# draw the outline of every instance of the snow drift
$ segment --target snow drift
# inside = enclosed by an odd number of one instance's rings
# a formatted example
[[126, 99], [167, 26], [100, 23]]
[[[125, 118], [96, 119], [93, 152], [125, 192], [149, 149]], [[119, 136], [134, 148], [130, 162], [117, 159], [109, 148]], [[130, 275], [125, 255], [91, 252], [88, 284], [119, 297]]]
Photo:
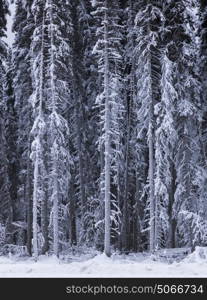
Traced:
[[139, 278], [144, 277], [164, 277], [168, 278], [173, 277], [207, 277], [207, 248], [197, 247], [194, 252], [179, 262], [168, 263], [155, 259], [155, 257], [147, 253], [123, 255], [114, 254], [109, 258], [102, 254], [93, 253], [76, 256], [70, 256], [64, 260], [49, 256], [41, 256], [36, 264], [33, 258], [17, 258], [13, 256], [9, 257], [0, 257], [0, 277], [34, 277], [38, 278], [49, 277], [63, 277], [69, 278], [90, 277], [111, 277], [109, 278], [116, 277], [120, 278], [133, 277]]

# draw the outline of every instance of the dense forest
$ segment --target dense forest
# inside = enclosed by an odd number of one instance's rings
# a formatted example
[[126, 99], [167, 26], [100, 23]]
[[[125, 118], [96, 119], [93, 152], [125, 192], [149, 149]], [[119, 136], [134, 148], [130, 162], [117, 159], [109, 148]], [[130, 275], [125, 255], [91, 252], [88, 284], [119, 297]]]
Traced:
[[123, 253], [148, 251], [152, 253], [161, 248], [207, 246], [207, 0], [201, 0], [51, 0], [15, 0], [15, 12], [13, 20], [14, 44], [9, 46], [5, 40], [9, 4], [7, 0], [0, 0], [0, 253], [5, 255], [13, 249], [23, 249], [37, 260], [39, 255], [48, 253], [57, 256], [68, 249], [84, 246], [102, 251], [109, 257], [114, 250]]

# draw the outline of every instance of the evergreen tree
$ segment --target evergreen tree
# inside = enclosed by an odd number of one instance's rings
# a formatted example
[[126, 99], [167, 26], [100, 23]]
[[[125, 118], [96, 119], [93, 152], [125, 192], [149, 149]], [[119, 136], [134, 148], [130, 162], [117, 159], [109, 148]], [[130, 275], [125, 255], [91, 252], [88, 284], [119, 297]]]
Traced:
[[138, 139], [147, 138], [148, 143], [149, 167], [149, 196], [150, 214], [149, 218], [150, 232], [149, 242], [150, 246], [150, 251], [154, 251], [157, 243], [155, 238], [157, 234], [157, 220], [156, 216], [157, 212], [154, 189], [155, 162], [154, 158], [155, 140], [154, 132], [155, 130], [155, 125], [154, 106], [159, 99], [160, 65], [159, 63], [160, 59], [160, 36], [162, 27], [163, 17], [159, 3], [155, 1], [141, 1], [139, 10], [136, 16], [135, 24], [136, 28], [136, 45], [135, 43], [137, 59], [136, 68], [137, 92], [137, 101], [139, 101], [137, 113], [138, 123]]
[[[33, 5], [33, 13], [35, 17], [35, 29], [33, 35], [32, 51], [33, 61], [33, 87], [34, 91], [32, 96], [33, 100], [32, 102], [34, 111], [34, 122], [31, 133], [33, 137], [31, 157], [34, 165], [34, 177], [33, 198], [33, 249], [35, 260], [37, 260], [39, 251], [38, 238], [39, 232], [38, 219], [38, 211], [41, 207], [41, 227], [44, 240], [44, 251], [47, 251], [48, 243], [47, 204], [46, 193], [45, 191], [47, 187], [46, 177], [45, 156], [45, 149], [46, 125], [44, 108], [45, 106], [44, 77], [45, 49], [45, 9], [41, 2], [37, 0]], [[40, 8], [41, 7], [41, 13], [39, 16]]]
[[9, 215], [7, 225], [6, 234], [8, 235], [7, 242], [12, 244], [14, 239], [12, 231], [12, 223], [14, 219], [14, 214], [16, 209], [17, 191], [17, 185], [18, 181], [17, 174], [17, 155], [16, 151], [17, 141], [17, 120], [15, 106], [15, 100], [13, 86], [14, 73], [14, 69], [12, 64], [11, 51], [9, 51], [7, 58], [7, 69], [5, 77], [4, 99], [5, 103], [5, 125], [6, 154], [8, 165], [8, 171], [7, 169], [9, 180], [9, 200], [10, 198], [8, 213]]
[[15, 40], [13, 46], [13, 65], [15, 70], [13, 84], [15, 100], [15, 107], [17, 118], [17, 174], [18, 178], [17, 189], [17, 200], [15, 210], [14, 219], [20, 221], [27, 221], [27, 247], [30, 254], [32, 253], [32, 206], [32, 168], [30, 158], [31, 140], [30, 133], [32, 126], [32, 107], [30, 102], [30, 98], [33, 92], [32, 83], [31, 64], [30, 66], [31, 54], [30, 50], [31, 44], [31, 39], [34, 28], [34, 24], [33, 17], [31, 13], [31, 7], [32, 1], [17, 0], [15, 3], [15, 12], [13, 24], [13, 30], [15, 34]]
[[63, 209], [64, 204], [68, 195], [68, 189], [70, 177], [70, 166], [69, 168], [70, 158], [68, 146], [69, 129], [67, 121], [64, 117], [64, 113], [66, 108], [68, 93], [70, 94], [69, 84], [67, 76], [67, 65], [71, 63], [70, 58], [71, 51], [70, 48], [70, 25], [67, 21], [70, 11], [70, 4], [68, 3], [59, 5], [57, 1], [53, 0], [48, 0], [46, 3], [46, 22], [48, 22], [49, 52], [49, 61], [50, 65], [48, 70], [49, 74], [48, 93], [48, 107], [49, 111], [48, 122], [48, 131], [50, 150], [49, 163], [49, 174], [50, 198], [52, 203], [53, 235], [53, 251], [56, 256], [59, 256], [60, 232], [60, 224], [59, 219]]
[[186, 37], [183, 41], [182, 46], [182, 54], [178, 63], [181, 75], [180, 82], [177, 83], [177, 87], [180, 100], [177, 107], [178, 115], [178, 130], [179, 136], [177, 160], [177, 182], [176, 199], [181, 203], [181, 211], [179, 215], [182, 218], [178, 220], [179, 224], [179, 232], [181, 232], [182, 238], [181, 243], [189, 246], [193, 248], [199, 242], [195, 237], [195, 225], [197, 221], [194, 220], [195, 215], [199, 215], [198, 206], [199, 208], [199, 193], [195, 179], [198, 170], [202, 164], [202, 155], [199, 149], [201, 144], [199, 130], [202, 115], [201, 114], [201, 82], [199, 72], [201, 43], [200, 42], [200, 8], [199, 1], [193, 1], [195, 0], [182, 3], [183, 9], [184, 26], [183, 31]]
[[174, 81], [175, 67], [173, 62], [169, 60], [166, 53], [163, 54], [162, 63], [161, 94], [161, 100], [155, 107], [157, 118], [157, 128], [155, 132], [156, 141], [155, 148], [156, 170], [155, 189], [155, 193], [157, 204], [157, 209], [159, 212], [159, 220], [157, 224], [158, 227], [156, 241], [157, 239], [157, 247], [164, 246], [162, 245], [171, 247], [175, 246], [174, 242], [175, 238], [175, 230], [174, 225], [175, 211], [173, 210], [175, 187], [175, 168], [174, 163], [177, 139], [175, 112], [176, 110], [176, 104], [178, 97], [174, 85]]
[[1, 147], [0, 154], [0, 224], [3, 229], [7, 223], [11, 223], [12, 219], [12, 208], [10, 194], [10, 189], [9, 170], [8, 159], [7, 155], [8, 147], [6, 139], [6, 133], [5, 122], [7, 118], [6, 111], [7, 107], [5, 102], [6, 98], [5, 91], [7, 83], [6, 76], [8, 48], [6, 44], [3, 39], [5, 37], [6, 27], [6, 16], [8, 13], [8, 5], [7, 1], [0, 1], [0, 149]]
[[[121, 39], [120, 32], [120, 26], [118, 22], [119, 8], [117, 1], [109, 1], [107, 0], [102, 3], [101, 1], [96, 1], [93, 4], [96, 9], [94, 13], [97, 19], [97, 42], [93, 51], [98, 56], [98, 66], [101, 78], [101, 89], [97, 98], [97, 104], [100, 105], [100, 119], [101, 125], [100, 148], [103, 152], [104, 162], [102, 172], [101, 184], [104, 194], [104, 202], [105, 206], [104, 223], [105, 228], [104, 231], [104, 251], [107, 256], [111, 256], [111, 218], [115, 223], [118, 213], [113, 214], [116, 209], [111, 209], [114, 202], [112, 200], [112, 190], [111, 188], [112, 182], [111, 178], [113, 161], [116, 151], [113, 146], [113, 139], [116, 135], [116, 126], [118, 126], [118, 117], [117, 112], [114, 116], [114, 109], [120, 114], [121, 112], [121, 104], [119, 96], [117, 93], [120, 77], [119, 68], [121, 59], [120, 50], [120, 43]], [[116, 101], [117, 97], [119, 98], [119, 102]]]

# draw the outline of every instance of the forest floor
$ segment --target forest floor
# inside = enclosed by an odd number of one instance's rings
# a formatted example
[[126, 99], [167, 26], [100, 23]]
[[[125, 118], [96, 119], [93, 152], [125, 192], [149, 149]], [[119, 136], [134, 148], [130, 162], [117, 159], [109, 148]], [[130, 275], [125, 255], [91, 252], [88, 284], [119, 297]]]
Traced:
[[95, 252], [87, 253], [80, 255], [68, 255], [58, 260], [57, 258], [50, 256], [40, 256], [38, 262], [34, 262], [33, 258], [18, 258], [14, 256], [7, 257], [3, 256], [0, 256], [0, 278], [11, 277], [34, 277], [38, 278], [49, 277], [71, 278], [90, 277], [117, 277], [121, 278], [132, 277], [168, 277], [207, 277], [207, 251], [201, 251], [199, 246], [197, 250], [180, 261], [168, 262], [157, 259], [153, 256], [146, 253], [123, 255], [114, 254], [109, 258], [102, 254]]

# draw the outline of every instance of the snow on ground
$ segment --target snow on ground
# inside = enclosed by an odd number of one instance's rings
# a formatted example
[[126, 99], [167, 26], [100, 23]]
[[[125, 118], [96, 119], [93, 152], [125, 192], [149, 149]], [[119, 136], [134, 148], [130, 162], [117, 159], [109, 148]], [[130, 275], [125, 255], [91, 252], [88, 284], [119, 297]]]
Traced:
[[193, 277], [207, 277], [207, 251], [205, 252], [199, 253], [200, 249], [199, 246], [195, 252], [187, 256], [183, 261], [170, 264], [154, 260], [153, 257], [148, 254], [136, 254], [122, 255], [114, 254], [110, 259], [101, 253], [89, 258], [87, 255], [71, 257], [68, 261], [58, 260], [54, 257], [41, 256], [36, 264], [32, 258], [18, 258], [18, 260], [13, 257], [0, 257], [0, 277], [35, 277], [39, 278], [48, 277], [72, 278], [89, 277], [116, 277], [120, 278], [133, 277]]

